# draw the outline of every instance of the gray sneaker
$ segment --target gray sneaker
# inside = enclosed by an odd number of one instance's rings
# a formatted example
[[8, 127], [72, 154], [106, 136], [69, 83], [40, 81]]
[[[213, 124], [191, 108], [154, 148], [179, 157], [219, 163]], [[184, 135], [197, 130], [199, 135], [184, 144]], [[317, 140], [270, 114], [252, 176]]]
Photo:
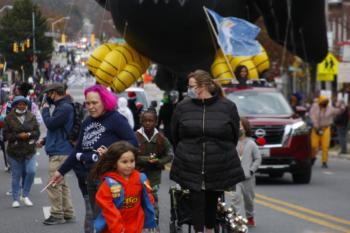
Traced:
[[58, 218], [51, 216], [50, 217], [44, 220], [43, 223], [43, 224], [48, 225], [53, 225], [62, 224], [66, 222], [63, 218]]

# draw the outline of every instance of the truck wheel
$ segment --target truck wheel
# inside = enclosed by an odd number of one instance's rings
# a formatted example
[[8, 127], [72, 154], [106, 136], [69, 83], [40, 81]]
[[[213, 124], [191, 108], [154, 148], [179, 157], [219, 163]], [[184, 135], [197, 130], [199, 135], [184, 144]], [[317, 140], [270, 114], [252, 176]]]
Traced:
[[293, 172], [292, 174], [293, 180], [294, 183], [299, 184], [306, 184], [310, 183], [312, 174], [312, 171], [311, 166], [306, 167], [308, 168], [304, 168], [304, 170], [302, 171]]

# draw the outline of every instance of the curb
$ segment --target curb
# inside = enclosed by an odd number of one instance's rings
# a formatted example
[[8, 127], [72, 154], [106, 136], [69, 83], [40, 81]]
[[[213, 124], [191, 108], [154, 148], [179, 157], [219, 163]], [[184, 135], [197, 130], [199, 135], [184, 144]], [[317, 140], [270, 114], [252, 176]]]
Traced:
[[336, 158], [346, 160], [350, 160], [350, 154], [340, 154], [339, 156], [338, 151], [330, 150], [329, 152], [329, 156], [333, 158]]

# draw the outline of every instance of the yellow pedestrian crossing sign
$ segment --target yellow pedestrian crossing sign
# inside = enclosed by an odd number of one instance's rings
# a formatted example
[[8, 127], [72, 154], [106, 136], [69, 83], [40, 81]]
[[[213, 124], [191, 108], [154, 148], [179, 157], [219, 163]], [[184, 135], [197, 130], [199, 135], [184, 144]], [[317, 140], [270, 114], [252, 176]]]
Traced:
[[326, 58], [320, 63], [319, 63], [317, 67], [318, 75], [337, 75], [338, 73], [338, 65], [339, 63], [335, 56], [330, 52], [329, 52]]

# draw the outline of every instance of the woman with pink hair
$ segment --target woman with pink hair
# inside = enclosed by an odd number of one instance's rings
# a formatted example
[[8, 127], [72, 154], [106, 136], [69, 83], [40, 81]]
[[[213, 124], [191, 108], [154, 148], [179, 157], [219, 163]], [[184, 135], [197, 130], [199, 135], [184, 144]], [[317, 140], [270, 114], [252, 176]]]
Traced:
[[[112, 144], [119, 141], [126, 141], [137, 147], [138, 144], [134, 134], [126, 118], [116, 111], [117, 97], [103, 86], [99, 85], [94, 85], [84, 90], [85, 100], [85, 104], [89, 115], [82, 124], [81, 130], [77, 145], [73, 152], [57, 171], [51, 181], [54, 184], [58, 183], [62, 180], [64, 175], [68, 172], [78, 163], [83, 163], [88, 173], [99, 159], [101, 152]], [[86, 216], [90, 220], [85, 222], [86, 223], [90, 224], [90, 228], [85, 226], [85, 229], [93, 229], [93, 219], [97, 217], [98, 213], [95, 203], [95, 196], [98, 188], [97, 186], [97, 182], [88, 176], [87, 179], [87, 189], [90, 203], [94, 217]], [[85, 230], [85, 232], [91, 232], [89, 231]]]

